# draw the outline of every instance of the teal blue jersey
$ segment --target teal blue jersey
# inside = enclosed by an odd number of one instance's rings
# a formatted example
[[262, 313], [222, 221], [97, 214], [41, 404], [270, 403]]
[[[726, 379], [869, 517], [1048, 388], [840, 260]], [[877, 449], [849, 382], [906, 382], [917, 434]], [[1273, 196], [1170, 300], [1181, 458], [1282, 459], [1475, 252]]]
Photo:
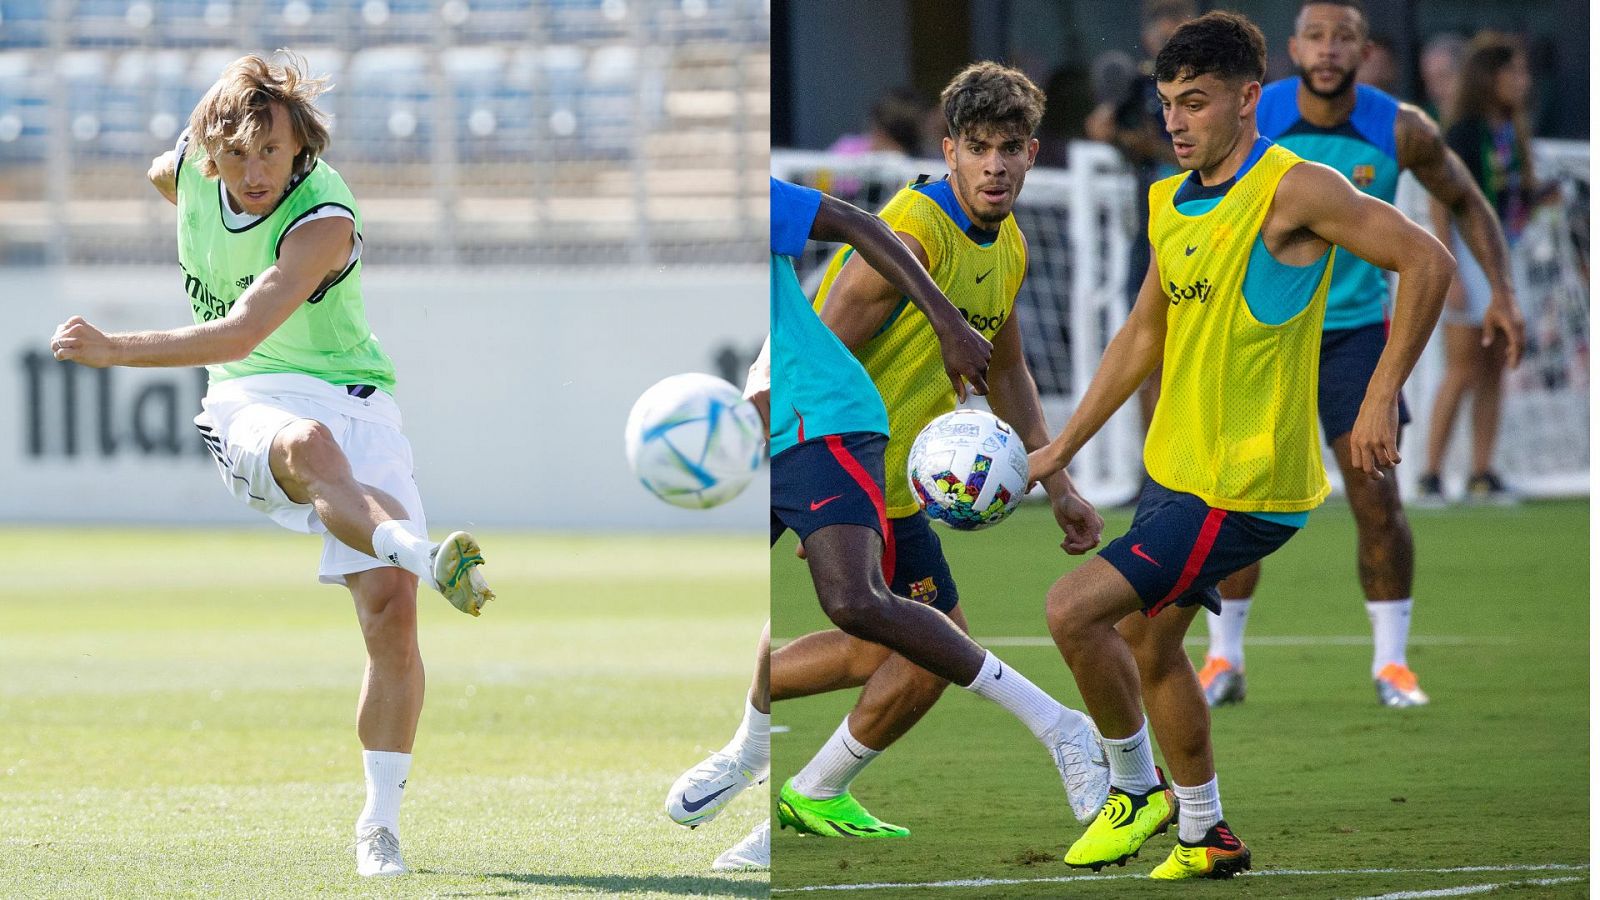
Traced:
[[774, 456], [800, 442], [829, 435], [856, 432], [888, 433], [887, 415], [880, 395], [858, 360], [820, 320], [802, 290], [789, 256], [796, 256], [803, 251], [822, 200], [820, 191], [770, 179], [770, 226], [771, 260], [770, 297], [771, 413], [769, 453]]
[[[1297, 104], [1298, 76], [1271, 83], [1263, 89], [1256, 117], [1260, 133], [1303, 158], [1331, 166], [1364, 193], [1393, 204], [1401, 170], [1396, 157], [1395, 121], [1400, 104], [1392, 97], [1368, 85], [1357, 85], [1357, 103], [1348, 120], [1330, 129], [1309, 124], [1301, 116]], [[1366, 326], [1385, 321], [1390, 287], [1384, 271], [1347, 252], [1336, 253], [1324, 329], [1339, 330]]]

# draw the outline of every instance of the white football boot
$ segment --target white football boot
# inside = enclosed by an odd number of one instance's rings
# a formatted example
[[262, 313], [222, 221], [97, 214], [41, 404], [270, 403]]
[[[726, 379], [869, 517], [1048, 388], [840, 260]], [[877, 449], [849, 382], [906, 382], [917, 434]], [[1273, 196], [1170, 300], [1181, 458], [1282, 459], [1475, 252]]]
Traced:
[[1073, 815], [1081, 824], [1087, 824], [1095, 819], [1108, 797], [1110, 788], [1109, 763], [1097, 727], [1087, 715], [1063, 706], [1061, 716], [1053, 732], [1045, 738], [1063, 782]]
[[463, 531], [452, 532], [442, 543], [434, 548], [432, 556], [432, 573], [436, 588], [458, 609], [473, 616], [479, 616], [483, 606], [494, 599], [494, 593], [488, 586], [480, 570], [484, 561], [478, 544], [471, 534]]
[[744, 839], [718, 856], [711, 867], [716, 870], [770, 869], [771, 850], [770, 827], [770, 820], [766, 820], [754, 828]]
[[403, 861], [397, 836], [386, 826], [374, 825], [364, 829], [358, 834], [356, 847], [357, 873], [362, 877], [403, 875], [409, 872]]
[[682, 774], [673, 784], [666, 799], [665, 808], [667, 814], [674, 822], [693, 828], [710, 821], [737, 796], [751, 786], [766, 783], [771, 767], [758, 771], [745, 767], [737, 755], [727, 752], [726, 748], [712, 754], [696, 766]]

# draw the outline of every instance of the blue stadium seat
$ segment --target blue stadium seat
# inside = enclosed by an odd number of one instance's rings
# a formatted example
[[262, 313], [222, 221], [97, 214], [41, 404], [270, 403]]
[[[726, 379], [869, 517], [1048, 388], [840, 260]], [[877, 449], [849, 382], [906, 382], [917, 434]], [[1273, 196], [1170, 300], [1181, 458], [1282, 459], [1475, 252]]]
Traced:
[[9, 48], [44, 47], [48, 43], [47, 14], [47, 0], [0, 0], [0, 49]]

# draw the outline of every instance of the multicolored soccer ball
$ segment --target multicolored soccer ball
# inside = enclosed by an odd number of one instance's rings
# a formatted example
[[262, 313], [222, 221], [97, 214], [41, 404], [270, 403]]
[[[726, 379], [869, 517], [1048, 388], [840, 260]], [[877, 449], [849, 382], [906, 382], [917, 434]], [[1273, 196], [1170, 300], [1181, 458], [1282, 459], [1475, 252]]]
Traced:
[[700, 509], [713, 507], [733, 499], [748, 485], [761, 463], [766, 435], [757, 409], [731, 383], [707, 374], [689, 373], [668, 377], [649, 388], [634, 404], [625, 427], [626, 454], [632, 472], [652, 494], [671, 504], [685, 508]]
[[978, 530], [999, 523], [1019, 505], [1027, 487], [1028, 455], [1019, 436], [1004, 422], [987, 412], [974, 409], [960, 409], [934, 419], [917, 436], [909, 453], [907, 474], [913, 494], [930, 517], [957, 530]]

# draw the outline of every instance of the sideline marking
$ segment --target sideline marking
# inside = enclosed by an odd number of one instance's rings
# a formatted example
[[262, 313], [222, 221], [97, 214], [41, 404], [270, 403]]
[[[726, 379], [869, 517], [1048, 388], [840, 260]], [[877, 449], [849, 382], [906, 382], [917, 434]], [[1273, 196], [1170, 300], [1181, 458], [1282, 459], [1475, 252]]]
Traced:
[[[1022, 879], [967, 879], [936, 882], [916, 882], [813, 885], [794, 888], [771, 888], [771, 894], [827, 891], [857, 891], [891, 889], [959, 887], [987, 887], [1030, 884], [1054, 884], [1136, 879], [1148, 880], [1147, 874], [1128, 873], [1108, 875], [1085, 875]], [[1249, 878], [1292, 876], [1362, 875], [1381, 874], [1441, 874], [1495, 872], [1588, 871], [1588, 864], [1516, 864], [1512, 865], [1427, 868], [1301, 869], [1268, 870], [1245, 872], [1236, 877]], [[1378, 895], [1383, 898], [1454, 896], [1460, 893], [1482, 893], [1505, 885], [1480, 885], [1466, 889], [1460, 888], [1442, 889], [1456, 893], [1412, 892]], [[1567, 879], [1545, 879], [1530, 883], [1561, 883], [1584, 880], [1578, 877]]]
[[1411, 900], [1411, 898], [1426, 898], [1460, 896], [1472, 894], [1485, 893], [1503, 888], [1527, 886], [1546, 886], [1582, 882], [1586, 880], [1584, 876], [1536, 879], [1468, 886], [1457, 888], [1397, 892], [1363, 898], [1360, 900]]

